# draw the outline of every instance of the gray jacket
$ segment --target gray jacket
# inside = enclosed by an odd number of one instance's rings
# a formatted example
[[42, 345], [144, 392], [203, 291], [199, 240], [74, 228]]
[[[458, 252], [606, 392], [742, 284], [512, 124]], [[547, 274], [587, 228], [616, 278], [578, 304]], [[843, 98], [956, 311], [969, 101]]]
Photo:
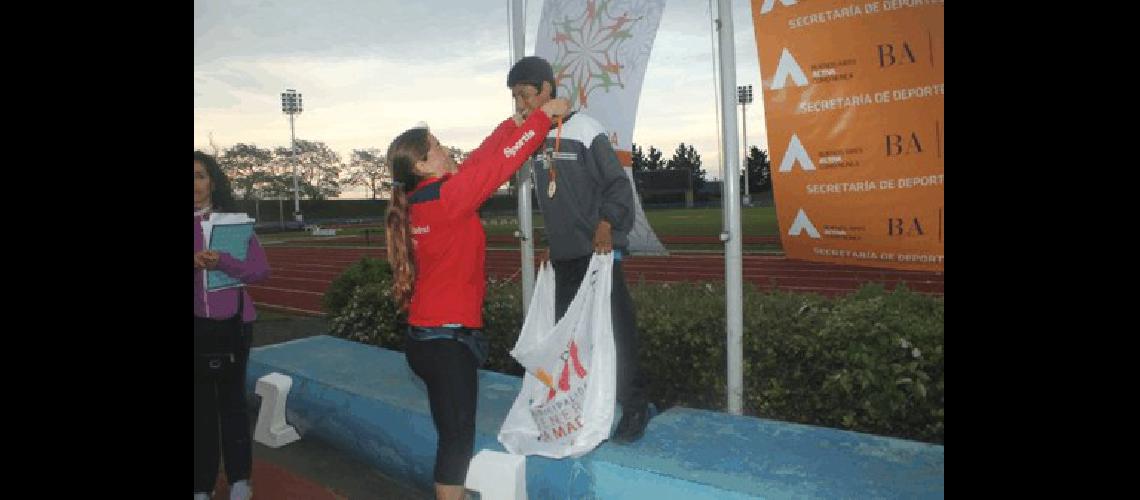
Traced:
[[[628, 248], [628, 233], [632, 229], [635, 218], [633, 192], [630, 182], [613, 149], [601, 123], [581, 112], [572, 114], [563, 124], [558, 151], [553, 151], [557, 133], [557, 127], [551, 129], [542, 148], [535, 155], [534, 172], [535, 195], [544, 216], [544, 225], [550, 248], [551, 260], [567, 260], [593, 254], [593, 238], [600, 219], [608, 220], [612, 227], [614, 248]], [[549, 183], [549, 166], [546, 159], [546, 152], [553, 152], [556, 175], [556, 193], [552, 200], [548, 195]]]

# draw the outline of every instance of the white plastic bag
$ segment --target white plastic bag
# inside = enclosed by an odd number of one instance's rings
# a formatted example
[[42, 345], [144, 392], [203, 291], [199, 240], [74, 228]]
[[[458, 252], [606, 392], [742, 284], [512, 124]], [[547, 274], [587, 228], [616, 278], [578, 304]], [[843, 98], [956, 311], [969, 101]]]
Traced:
[[503, 424], [497, 439], [513, 454], [538, 455], [554, 458], [578, 457], [590, 451], [608, 438], [614, 416], [616, 381], [616, 361], [612, 330], [611, 301], [613, 253], [593, 256], [579, 289], [561, 320], [555, 325], [555, 288], [554, 271], [548, 262], [542, 265], [520, 336], [511, 354], [526, 370], [521, 389]]

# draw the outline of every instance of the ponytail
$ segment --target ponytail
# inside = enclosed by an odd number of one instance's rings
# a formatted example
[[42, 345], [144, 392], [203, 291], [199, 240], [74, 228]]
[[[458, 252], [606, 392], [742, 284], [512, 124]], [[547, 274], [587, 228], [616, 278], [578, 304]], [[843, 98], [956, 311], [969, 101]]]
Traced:
[[424, 128], [414, 128], [406, 131], [393, 140], [389, 147], [386, 160], [392, 176], [392, 196], [385, 217], [385, 234], [387, 250], [387, 257], [393, 275], [392, 296], [399, 311], [404, 312], [408, 307], [413, 295], [416, 272], [413, 257], [413, 246], [411, 236], [407, 192], [414, 189], [419, 180], [413, 168], [416, 162], [426, 160], [429, 148], [429, 131]]
[[415, 269], [412, 253], [412, 243], [410, 235], [407, 197], [402, 186], [396, 184], [392, 192], [392, 197], [386, 214], [385, 229], [387, 256], [393, 275], [392, 292], [398, 311], [405, 311], [411, 299], [415, 277]]

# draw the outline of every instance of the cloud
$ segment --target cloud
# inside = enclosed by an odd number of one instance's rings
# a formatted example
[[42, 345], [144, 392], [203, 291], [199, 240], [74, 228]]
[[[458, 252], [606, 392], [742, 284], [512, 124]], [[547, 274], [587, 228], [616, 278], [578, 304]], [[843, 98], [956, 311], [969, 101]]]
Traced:
[[[230, 143], [239, 141], [283, 144], [288, 142], [288, 119], [280, 113], [279, 93], [287, 85], [302, 92], [306, 109], [296, 120], [298, 137], [324, 141], [344, 155], [354, 148], [386, 147], [389, 140], [404, 129], [421, 120], [431, 123], [440, 133], [442, 141], [466, 149], [473, 148], [500, 121], [508, 116], [512, 110], [509, 92], [504, 82], [507, 65], [507, 55], [479, 52], [446, 60], [404, 63], [378, 57], [352, 58], [285, 57], [250, 60], [229, 59], [216, 70], [196, 75], [196, 90], [205, 94], [217, 90], [214, 101], [196, 105], [200, 117], [195, 124], [196, 143], [204, 142], [208, 130], [214, 130], [216, 141]], [[225, 85], [215, 74], [227, 74], [227, 65], [238, 65], [259, 80], [277, 82], [277, 86], [255, 93]], [[498, 64], [487, 63], [498, 58]]]
[[320, 2], [287, 1], [263, 2], [232, 0], [197, 0], [195, 4], [195, 64], [205, 63], [226, 57], [274, 57], [286, 55], [304, 55], [324, 57], [365, 53], [406, 61], [446, 57], [469, 48], [494, 44], [505, 47], [506, 13], [502, 7], [490, 8], [480, 2], [461, 1], [441, 2], [410, 2], [394, 0], [324, 0]]
[[[241, 141], [268, 148], [289, 145], [289, 118], [281, 113], [279, 93], [293, 87], [304, 95], [305, 111], [296, 118], [296, 137], [325, 142], [347, 161], [353, 149], [385, 148], [393, 137], [419, 120], [426, 121], [444, 144], [471, 150], [513, 109], [504, 78], [509, 67], [508, 28], [505, 2], [359, 0], [299, 1], [195, 0], [194, 146], [208, 150], [208, 133], [223, 149]], [[679, 142], [695, 145], [710, 175], [719, 176], [716, 113], [708, 2], [669, 1], [650, 58], [637, 114], [634, 142], [663, 150], [668, 160]], [[749, 143], [766, 149], [758, 70], [748, 1], [734, 0], [738, 83], [752, 83], [756, 87], [756, 103], [747, 109]], [[527, 54], [532, 53], [542, 2], [528, 1]]]

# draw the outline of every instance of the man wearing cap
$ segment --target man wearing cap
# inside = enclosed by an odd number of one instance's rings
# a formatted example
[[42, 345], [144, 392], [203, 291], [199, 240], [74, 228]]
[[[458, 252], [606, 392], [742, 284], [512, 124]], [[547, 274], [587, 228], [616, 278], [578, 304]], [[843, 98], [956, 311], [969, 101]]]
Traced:
[[[550, 258], [555, 274], [556, 321], [563, 316], [583, 280], [592, 254], [614, 252], [613, 281], [611, 305], [617, 364], [617, 401], [621, 406], [621, 417], [611, 439], [618, 442], [633, 442], [640, 438], [648, 421], [647, 401], [638, 363], [638, 343], [634, 305], [622, 273], [621, 260], [628, 247], [628, 236], [635, 219], [633, 190], [602, 125], [597, 120], [580, 112], [572, 112], [548, 134], [544, 144], [535, 155], [534, 172], [536, 193], [544, 218]], [[507, 80], [518, 113], [523, 119], [556, 95], [556, 84], [550, 63], [540, 57], [530, 56], [521, 59], [510, 69]]]

